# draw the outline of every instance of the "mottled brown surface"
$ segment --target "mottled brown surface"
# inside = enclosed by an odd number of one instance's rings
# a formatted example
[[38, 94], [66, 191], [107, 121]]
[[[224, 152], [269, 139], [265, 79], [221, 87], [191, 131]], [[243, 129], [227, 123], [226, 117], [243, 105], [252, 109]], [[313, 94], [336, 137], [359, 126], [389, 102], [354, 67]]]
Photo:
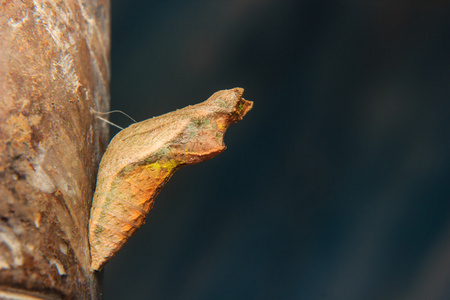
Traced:
[[1, 1], [0, 8], [0, 229], [0, 298], [16, 299], [23, 295], [31, 295], [38, 298], [99, 299], [99, 283], [91, 270], [87, 234], [87, 228], [96, 170], [107, 139], [107, 127], [96, 121], [90, 113], [91, 108], [104, 111], [109, 107], [109, 61], [110, 33], [109, 0], [82, 1], [26, 1]]
[[226, 148], [223, 140], [225, 132], [230, 125], [242, 119], [252, 107], [253, 103], [244, 99], [242, 95], [244, 91], [241, 87], [217, 92], [204, 102], [193, 106], [188, 107], [132, 125], [118, 133], [111, 142], [101, 161], [93, 203], [89, 228], [89, 235], [93, 268], [99, 270], [118, 252], [125, 243], [145, 221], [145, 217], [152, 207], [156, 196], [175, 171], [182, 166], [195, 164], [209, 159], [223, 152]]

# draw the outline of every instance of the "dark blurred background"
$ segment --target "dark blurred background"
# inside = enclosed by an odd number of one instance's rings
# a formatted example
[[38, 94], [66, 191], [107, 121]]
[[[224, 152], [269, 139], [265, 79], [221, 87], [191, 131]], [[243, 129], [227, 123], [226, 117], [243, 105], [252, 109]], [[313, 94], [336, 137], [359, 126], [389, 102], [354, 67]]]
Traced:
[[[138, 1], [112, 0], [112, 109], [121, 109], [139, 121], [202, 101], [218, 90], [239, 86], [245, 88], [244, 98], [254, 101], [254, 109], [239, 123], [231, 127], [226, 136], [227, 151], [210, 161], [178, 171], [158, 197], [146, 223], [104, 269], [104, 299], [355, 299], [450, 299], [450, 1], [340, 1], [296, 0]], [[126, 127], [131, 123], [119, 116], [113, 116], [112, 121]]]

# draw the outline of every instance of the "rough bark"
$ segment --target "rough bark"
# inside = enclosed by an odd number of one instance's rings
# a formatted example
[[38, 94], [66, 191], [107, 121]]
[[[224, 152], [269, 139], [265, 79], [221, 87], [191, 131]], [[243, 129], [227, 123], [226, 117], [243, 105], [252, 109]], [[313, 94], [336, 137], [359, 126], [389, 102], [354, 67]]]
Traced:
[[89, 109], [104, 111], [109, 107], [110, 47], [110, 0], [67, 0], [63, 1], [27, 0], [8, 0], [0, 3], [0, 298], [15, 299], [100, 299], [99, 281], [91, 269], [87, 233], [88, 220], [98, 163], [106, 145], [108, 130], [107, 126], [95, 120]]

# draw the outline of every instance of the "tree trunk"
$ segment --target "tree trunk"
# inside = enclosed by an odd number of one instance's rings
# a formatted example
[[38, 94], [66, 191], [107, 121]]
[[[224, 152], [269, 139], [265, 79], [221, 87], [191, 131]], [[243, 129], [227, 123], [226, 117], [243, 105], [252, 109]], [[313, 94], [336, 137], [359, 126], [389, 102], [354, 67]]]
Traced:
[[110, 0], [75, 1], [12, 0], [1, 1], [0, 12], [0, 238], [0, 299], [100, 299], [99, 282], [91, 268], [87, 232], [88, 221], [98, 164], [107, 142], [108, 127], [95, 119], [90, 110], [106, 111], [109, 107], [110, 49]]

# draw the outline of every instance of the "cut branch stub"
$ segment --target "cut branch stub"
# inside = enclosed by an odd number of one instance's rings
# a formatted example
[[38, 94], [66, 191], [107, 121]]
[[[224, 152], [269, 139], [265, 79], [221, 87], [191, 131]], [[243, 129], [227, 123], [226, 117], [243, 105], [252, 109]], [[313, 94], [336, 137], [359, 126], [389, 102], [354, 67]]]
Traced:
[[93, 200], [89, 226], [89, 236], [93, 269], [100, 270], [117, 252], [144, 222], [146, 216], [153, 206], [154, 200], [161, 189], [178, 168], [207, 160], [223, 152], [226, 148], [223, 139], [226, 129], [232, 124], [242, 119], [252, 107], [253, 103], [242, 98], [243, 91], [241, 87], [217, 92], [204, 102], [193, 106], [188, 107], [132, 125], [118, 133], [110, 143], [102, 159], [97, 179], [97, 185]]

